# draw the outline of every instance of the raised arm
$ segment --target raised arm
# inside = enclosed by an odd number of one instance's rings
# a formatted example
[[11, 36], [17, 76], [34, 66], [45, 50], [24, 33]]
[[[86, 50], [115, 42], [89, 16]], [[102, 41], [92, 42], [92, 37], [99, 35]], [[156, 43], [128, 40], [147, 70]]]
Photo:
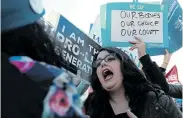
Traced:
[[137, 48], [138, 50], [139, 59], [142, 65], [142, 69], [147, 78], [151, 83], [159, 85], [163, 91], [165, 91], [166, 94], [172, 97], [178, 98], [182, 98], [182, 85], [174, 85], [168, 84], [165, 77], [163, 72], [165, 72], [167, 65], [168, 64], [170, 60], [171, 55], [166, 49], [166, 54], [165, 54], [163, 63], [161, 67], [159, 67], [156, 63], [152, 61], [149, 55], [147, 54], [146, 53], [145, 48], [146, 50], [145, 44], [142, 40], [136, 37], [136, 39], [138, 40], [129, 42], [134, 45], [132, 46], [131, 50]]
[[138, 51], [138, 53], [139, 59], [142, 65], [142, 69], [148, 80], [152, 82], [154, 84], [158, 84], [167, 94], [169, 90], [169, 86], [168, 83], [167, 83], [164, 75], [159, 68], [156, 63], [152, 62], [152, 61], [149, 55], [147, 54], [146, 53], [146, 46], [144, 42], [140, 39], [137, 37], [135, 37], [136, 40], [128, 42], [131, 43], [133, 46], [129, 49], [132, 50], [137, 49]]
[[165, 71], [168, 65], [171, 58], [172, 54], [169, 53], [168, 50], [165, 50], [165, 54], [164, 57], [162, 65], [161, 63], [161, 68], [165, 70], [163, 71]]

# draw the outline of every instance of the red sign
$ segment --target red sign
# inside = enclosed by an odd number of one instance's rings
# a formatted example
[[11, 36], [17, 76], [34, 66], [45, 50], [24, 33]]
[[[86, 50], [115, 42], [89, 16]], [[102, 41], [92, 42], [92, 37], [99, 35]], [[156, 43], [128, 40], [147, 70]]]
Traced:
[[176, 65], [175, 64], [172, 68], [165, 76], [168, 82], [168, 83], [175, 84], [175, 83], [179, 83], [178, 77], [178, 73]]

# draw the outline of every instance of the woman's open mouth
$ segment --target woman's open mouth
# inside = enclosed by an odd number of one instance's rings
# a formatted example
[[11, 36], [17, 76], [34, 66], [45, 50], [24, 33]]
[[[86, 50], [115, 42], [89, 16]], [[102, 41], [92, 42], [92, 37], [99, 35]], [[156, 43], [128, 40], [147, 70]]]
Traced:
[[103, 70], [102, 73], [105, 81], [110, 80], [108, 79], [112, 79], [113, 75], [113, 72], [109, 69], [107, 69], [107, 68]]

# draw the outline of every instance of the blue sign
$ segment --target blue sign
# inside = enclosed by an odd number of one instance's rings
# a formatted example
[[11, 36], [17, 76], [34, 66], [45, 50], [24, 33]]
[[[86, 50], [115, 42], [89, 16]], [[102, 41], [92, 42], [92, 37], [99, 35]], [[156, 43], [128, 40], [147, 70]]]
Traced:
[[177, 0], [163, 0], [162, 3], [163, 4], [168, 6], [168, 36], [169, 44], [168, 48], [149, 48], [148, 47], [147, 52], [152, 55], [150, 56], [160, 55], [164, 55], [165, 53], [165, 49], [166, 49], [171, 53], [175, 52], [176, 51], [181, 48], [183, 44], [182, 35], [182, 9], [180, 5]]
[[[102, 47], [99, 45], [91, 39], [84, 33], [70, 22], [64, 17], [62, 16], [60, 16], [58, 23], [58, 25], [55, 32], [48, 32], [50, 31], [54, 31], [52, 26], [50, 26], [50, 29], [46, 28], [48, 29], [46, 31], [53, 36], [52, 41], [55, 47], [55, 50], [58, 55], [62, 56], [63, 60], [61, 60], [62, 63], [64, 68], [70, 71], [75, 74], [76, 74], [79, 69], [81, 72], [81, 78], [88, 80], [92, 72], [92, 64], [94, 56], [95, 55], [99, 52], [97, 51]], [[50, 24], [49, 24], [48, 25], [52, 25]]]
[[168, 5], [169, 9], [168, 14], [168, 26], [169, 40], [170, 44], [168, 49], [171, 53], [176, 51], [181, 48], [183, 44], [182, 43], [182, 25], [183, 23], [182, 18], [183, 20], [182, 15], [182, 9], [178, 1], [176, 0], [163, 0], [162, 4]]
[[[106, 28], [101, 29], [102, 41], [103, 46], [122, 47], [128, 47], [132, 45], [127, 42], [134, 40], [134, 36], [138, 36], [139, 37], [146, 42], [147, 46], [147, 48], [153, 48], [157, 49], [162, 48], [168, 48], [169, 44], [168, 35], [168, 22], [167, 18], [168, 12], [168, 7], [166, 6], [154, 4], [145, 4], [136, 2], [133, 2], [129, 3], [110, 3], [106, 5]], [[105, 35], [105, 38], [102, 37]], [[149, 54], [152, 55], [154, 54]]]

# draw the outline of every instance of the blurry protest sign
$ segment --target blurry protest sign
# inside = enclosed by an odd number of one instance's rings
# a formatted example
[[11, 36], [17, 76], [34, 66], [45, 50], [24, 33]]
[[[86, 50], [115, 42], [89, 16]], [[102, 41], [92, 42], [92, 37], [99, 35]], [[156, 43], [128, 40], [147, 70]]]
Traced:
[[89, 34], [93, 25], [91, 22], [89, 32]]
[[101, 31], [101, 27], [100, 16], [98, 15], [94, 23], [93, 24], [89, 33], [90, 38], [92, 39], [97, 43], [102, 46], [102, 42]]
[[170, 71], [165, 75], [166, 78], [168, 83], [175, 84], [179, 83], [178, 77], [178, 73], [176, 65], [174, 65]]
[[[49, 21], [49, 17], [48, 20], [47, 25], [50, 25], [49, 28], [46, 29], [47, 33], [52, 35], [52, 41], [55, 47], [55, 50], [57, 54], [62, 56], [64, 60], [65, 61], [62, 61], [64, 67], [68, 70], [75, 74], [76, 74], [79, 69], [81, 72], [81, 78], [85, 79], [87, 80], [91, 74], [92, 70], [92, 62], [95, 54], [97, 54], [100, 47], [100, 45], [99, 45], [92, 40], [84, 33], [70, 22], [64, 17], [58, 13], [56, 13], [52, 12], [50, 17], [55, 14], [56, 15], [58, 15], [58, 17], [54, 17], [58, 19], [56, 20], [51, 20], [55, 22], [54, 23], [50, 23]], [[51, 25], [53, 24], [55, 24], [55, 26]], [[45, 22], [47, 20], [46, 18]]]
[[168, 49], [170, 53], [174, 52], [181, 48], [183, 46], [182, 31], [183, 18], [182, 17], [182, 9], [178, 1], [176, 0], [163, 0], [161, 4], [168, 5], [169, 10], [168, 11], [168, 26], [169, 42], [169, 47]]
[[[101, 20], [101, 16], [99, 15], [98, 15], [90, 31], [89, 35], [91, 39], [92, 39], [97, 43], [102, 46], [102, 42], [101, 31], [101, 22], [102, 24]], [[128, 49], [131, 47], [117, 47], [120, 48], [122, 50], [127, 54], [128, 54], [128, 55], [135, 63], [139, 68], [140, 66], [140, 62], [138, 58], [137, 50], [132, 51]]]
[[[168, 21], [168, 36], [169, 44], [168, 48], [166, 48], [171, 53], [175, 52], [176, 51], [182, 47], [183, 46], [182, 29], [182, 9], [178, 1], [176, 0], [163, 0], [162, 3], [164, 5], [168, 6], [168, 17], [167, 15]], [[147, 51], [156, 55], [160, 55], [164, 54], [165, 50], [165, 48], [157, 49], [155, 48], [146, 49], [149, 50]]]
[[[102, 27], [101, 31], [102, 39], [103, 46], [125, 47], [127, 47], [131, 45], [127, 42], [133, 40], [134, 40], [134, 36], [140, 37], [145, 42], [147, 43], [147, 48], [155, 48], [157, 49], [162, 48], [166, 48], [169, 46], [168, 35], [168, 28], [167, 11], [168, 11], [166, 6], [155, 4], [147, 4], [135, 2], [131, 2], [133, 3], [109, 3], [101, 7], [101, 12], [102, 19], [106, 19], [106, 23], [101, 25]], [[155, 55], [154, 52], [148, 53], [151, 55]]]

